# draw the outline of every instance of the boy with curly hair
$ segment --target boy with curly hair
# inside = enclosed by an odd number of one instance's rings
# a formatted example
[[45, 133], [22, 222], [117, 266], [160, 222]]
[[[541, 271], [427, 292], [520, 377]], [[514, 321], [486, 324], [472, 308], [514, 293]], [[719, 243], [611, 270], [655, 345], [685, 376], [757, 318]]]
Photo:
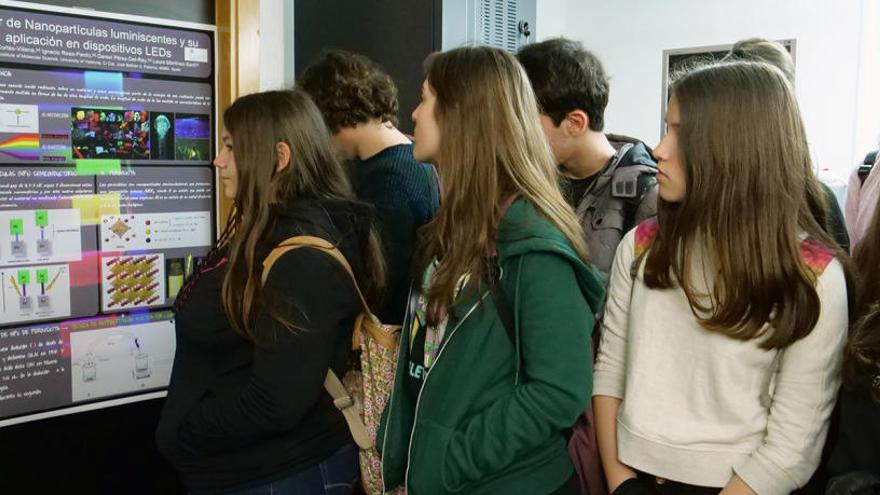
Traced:
[[411, 279], [411, 265], [416, 246], [418, 229], [432, 218], [439, 205], [439, 193], [433, 166], [413, 159], [411, 139], [397, 129], [398, 99], [396, 86], [388, 74], [377, 64], [363, 55], [341, 50], [332, 50], [324, 53], [299, 76], [297, 84], [309, 93], [321, 111], [340, 156], [349, 162], [352, 181], [356, 194], [361, 200], [374, 205], [387, 266], [387, 282], [384, 304], [375, 314], [386, 324], [402, 324]]

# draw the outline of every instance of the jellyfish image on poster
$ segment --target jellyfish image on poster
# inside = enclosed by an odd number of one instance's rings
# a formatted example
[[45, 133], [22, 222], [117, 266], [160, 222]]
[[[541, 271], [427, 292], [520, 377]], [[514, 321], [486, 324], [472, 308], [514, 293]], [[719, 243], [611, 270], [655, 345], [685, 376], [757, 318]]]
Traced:
[[168, 117], [164, 115], [159, 115], [154, 119], [153, 126], [157, 140], [158, 141], [152, 145], [156, 151], [156, 156], [160, 158], [173, 158], [174, 154], [174, 150], [173, 135], [171, 123]]

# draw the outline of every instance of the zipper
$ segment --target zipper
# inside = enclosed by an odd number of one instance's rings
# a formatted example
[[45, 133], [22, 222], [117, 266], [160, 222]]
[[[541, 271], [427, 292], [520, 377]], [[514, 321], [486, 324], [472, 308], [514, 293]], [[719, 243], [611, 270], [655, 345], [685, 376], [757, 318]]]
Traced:
[[[402, 326], [401, 335], [401, 339], [400, 346], [395, 365], [394, 377], [396, 382], [397, 374], [397, 369], [400, 364], [402, 353], [402, 346], [410, 344], [407, 342], [402, 342], [403, 334], [403, 328]], [[394, 383], [392, 383], [392, 389], [388, 399], [387, 410], [388, 408], [387, 417], [391, 417], [394, 393]], [[412, 294], [413, 290], [412, 283], [409, 292], [410, 296], [407, 302], [405, 314], [409, 316], [413, 300]], [[380, 475], [382, 486], [382, 494], [386, 493], [388, 491], [385, 480], [384, 466], [380, 470]], [[386, 429], [383, 436], [382, 443], [382, 452], [387, 454], [387, 444], [388, 428], [386, 424]], [[403, 323], [405, 324], [410, 323], [405, 319]]]
[[[464, 322], [476, 309], [483, 301], [489, 293], [483, 293], [479, 300], [469, 309], [465, 315], [452, 330], [446, 339], [446, 343], [442, 346], [431, 367], [427, 370], [423, 384], [417, 397], [414, 414], [412, 430], [411, 430], [407, 456], [407, 466], [405, 474], [404, 485], [405, 492], [409, 492], [408, 484], [411, 461], [412, 448], [415, 428], [417, 421], [420, 401], [426, 384], [431, 372], [437, 365], [441, 356], [456, 332]], [[385, 451], [383, 443], [383, 452]], [[383, 481], [383, 489], [384, 487], [384, 479]]]

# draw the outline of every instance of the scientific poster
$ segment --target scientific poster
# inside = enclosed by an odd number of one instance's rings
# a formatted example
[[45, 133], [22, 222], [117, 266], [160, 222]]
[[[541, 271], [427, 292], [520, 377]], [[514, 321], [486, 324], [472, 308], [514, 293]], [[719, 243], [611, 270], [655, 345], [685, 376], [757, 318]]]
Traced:
[[71, 406], [161, 390], [168, 384], [175, 345], [172, 305], [185, 280], [216, 239], [213, 153], [215, 138], [214, 31], [197, 25], [178, 28], [100, 18], [94, 12], [0, 7], [0, 422], [48, 411], [63, 411]]

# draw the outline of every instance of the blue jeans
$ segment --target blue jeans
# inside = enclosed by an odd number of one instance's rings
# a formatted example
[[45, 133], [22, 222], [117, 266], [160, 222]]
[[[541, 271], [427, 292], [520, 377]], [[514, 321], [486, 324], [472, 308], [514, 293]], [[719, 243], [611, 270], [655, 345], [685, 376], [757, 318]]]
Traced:
[[358, 448], [353, 444], [348, 444], [330, 457], [313, 467], [268, 484], [239, 491], [230, 492], [226, 495], [352, 495], [354, 487], [359, 478]]

